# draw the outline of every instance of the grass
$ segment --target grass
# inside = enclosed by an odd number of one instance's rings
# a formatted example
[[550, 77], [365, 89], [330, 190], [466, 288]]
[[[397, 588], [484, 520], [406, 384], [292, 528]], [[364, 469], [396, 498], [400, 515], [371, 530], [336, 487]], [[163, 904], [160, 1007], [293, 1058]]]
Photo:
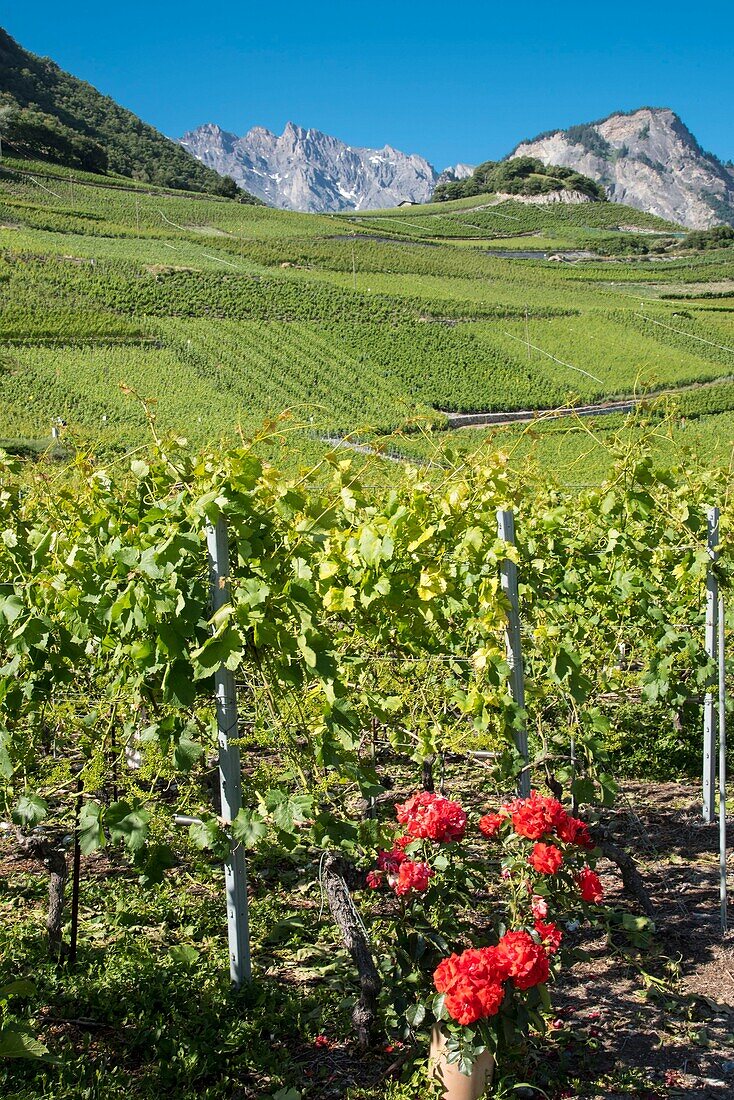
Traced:
[[[314, 1041], [317, 1034], [341, 1035], [350, 1030], [341, 980], [325, 978], [322, 984], [289, 981], [277, 932], [278, 921], [300, 917], [301, 932], [290, 927], [290, 950], [319, 941], [333, 953], [332, 929], [317, 922], [314, 902], [291, 911], [273, 897], [265, 875], [251, 903], [251, 932], [257, 958], [254, 988], [238, 995], [229, 989], [226, 941], [221, 934], [225, 919], [221, 869], [207, 864], [182, 866], [164, 886], [143, 892], [123, 862], [86, 859], [82, 884], [79, 960], [74, 970], [60, 969], [48, 958], [42, 926], [45, 886], [42, 875], [13, 873], [0, 889], [0, 909], [4, 914], [0, 935], [1, 985], [5, 976], [31, 975], [37, 993], [18, 1010], [50, 1047], [64, 1051], [58, 1064], [16, 1063], [0, 1069], [5, 1100], [30, 1100], [42, 1096], [60, 1100], [95, 1098], [155, 1100], [164, 1095], [212, 1100], [272, 1095], [282, 1087], [301, 1084], [305, 1071], [323, 1081], [328, 1073]], [[290, 893], [299, 885], [298, 871], [281, 868], [281, 886]], [[354, 1091], [349, 1096], [377, 1094]]]

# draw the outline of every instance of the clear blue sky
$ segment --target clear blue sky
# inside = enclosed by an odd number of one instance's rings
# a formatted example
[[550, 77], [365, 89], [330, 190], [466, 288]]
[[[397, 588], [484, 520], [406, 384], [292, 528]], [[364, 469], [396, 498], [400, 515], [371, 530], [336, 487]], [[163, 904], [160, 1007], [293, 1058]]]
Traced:
[[724, 159], [734, 158], [734, 4], [717, 1], [697, 5], [651, 1], [585, 4], [572, 2], [437, 3], [430, 1], [382, 3], [236, 2], [80, 2], [0, 1], [0, 24], [29, 50], [51, 58], [173, 137], [208, 120], [239, 134], [258, 123], [279, 133], [287, 120], [326, 131], [355, 145], [391, 144], [408, 152], [420, 152], [440, 168], [458, 161], [474, 163], [506, 154], [514, 144], [543, 130], [594, 120], [617, 110], [644, 105], [669, 106], [676, 110], [704, 146]]

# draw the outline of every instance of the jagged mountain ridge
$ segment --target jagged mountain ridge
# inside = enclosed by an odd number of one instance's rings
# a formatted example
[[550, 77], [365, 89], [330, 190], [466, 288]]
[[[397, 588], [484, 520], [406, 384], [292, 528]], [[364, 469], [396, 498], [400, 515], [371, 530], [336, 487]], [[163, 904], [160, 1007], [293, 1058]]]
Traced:
[[[437, 185], [469, 177], [473, 167], [461, 163], [440, 173], [421, 155], [407, 155], [387, 144], [381, 149], [354, 147], [315, 129], [305, 129], [289, 122], [279, 136], [257, 125], [241, 138], [210, 123], [189, 132], [180, 141], [203, 164], [235, 179], [238, 184], [267, 203], [280, 208], [313, 212], [371, 209], [394, 206], [403, 201], [419, 203], [430, 201]], [[533, 156], [547, 165], [559, 165], [576, 171], [604, 185], [609, 198], [692, 228], [705, 228], [724, 223], [734, 224], [734, 169], [703, 150], [691, 132], [671, 109], [647, 107], [625, 113], [617, 112], [600, 121], [549, 132], [519, 144], [508, 157]]]
[[705, 228], [724, 223], [734, 224], [734, 170], [703, 150], [694, 136], [671, 109], [645, 107], [629, 113], [615, 113], [600, 121], [546, 133], [518, 145], [509, 157], [532, 156], [544, 162], [571, 168], [604, 185], [610, 199], [649, 212], [691, 228]]
[[242, 187], [270, 205], [285, 209], [313, 212], [335, 212], [343, 210], [362, 210], [393, 206], [402, 201], [421, 203], [429, 201], [438, 183], [471, 175], [471, 166], [459, 164], [440, 173], [424, 158], [416, 154], [406, 154], [388, 145], [380, 149], [354, 147], [316, 129], [305, 129], [288, 121], [282, 136], [256, 125], [241, 138], [210, 123], [188, 132], [179, 140], [204, 165], [233, 178]]

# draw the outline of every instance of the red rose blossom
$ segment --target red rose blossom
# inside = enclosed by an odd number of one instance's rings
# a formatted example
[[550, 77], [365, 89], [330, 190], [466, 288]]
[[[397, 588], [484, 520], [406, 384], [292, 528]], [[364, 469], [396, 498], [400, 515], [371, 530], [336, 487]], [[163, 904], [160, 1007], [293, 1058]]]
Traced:
[[538, 872], [544, 874], [555, 874], [563, 863], [563, 855], [559, 848], [552, 844], [548, 844], [541, 842], [536, 842], [528, 859], [528, 863]]
[[439, 993], [444, 993], [446, 1008], [450, 1016], [462, 1025], [470, 1024], [481, 1018], [494, 1015], [498, 1012], [504, 998], [504, 989], [502, 983], [505, 973], [496, 947], [470, 949], [459, 955], [454, 954], [441, 962], [434, 972], [434, 984]]
[[500, 939], [497, 949], [500, 966], [518, 989], [525, 990], [546, 981], [550, 973], [547, 953], [541, 945], [535, 942], [530, 934], [524, 931], [512, 931], [507, 933]]
[[516, 833], [529, 839], [538, 840], [544, 835], [552, 833], [567, 817], [565, 810], [557, 800], [540, 795], [536, 792], [532, 792], [529, 798], [516, 800], [507, 807], [510, 811], [512, 816], [512, 824]]
[[564, 937], [558, 926], [551, 922], [547, 923], [536, 919], [534, 927], [549, 954], [555, 954], [558, 950]]
[[502, 805], [499, 810], [499, 817], [511, 817], [514, 831], [519, 835], [534, 840], [538, 840], [547, 835], [555, 834], [566, 842], [585, 847], [594, 846], [585, 823], [575, 818], [571, 818], [560, 802], [556, 799], [533, 791], [527, 799], [515, 799]]
[[382, 885], [384, 878], [384, 871], [372, 870], [366, 875], [366, 882], [369, 888], [376, 889]]
[[429, 880], [435, 873], [427, 863], [415, 861], [406, 858], [400, 865], [397, 880], [394, 885], [396, 895], [405, 895], [411, 892], [422, 893], [428, 888]]
[[419, 792], [411, 796], [405, 803], [396, 805], [397, 821], [406, 826], [408, 834], [413, 838], [429, 839], [440, 842], [448, 842], [462, 840], [466, 829], [467, 815], [459, 804], [439, 795], [429, 792]]
[[588, 903], [598, 904], [602, 902], [603, 896], [603, 888], [599, 876], [586, 865], [579, 873], [576, 880], [579, 887], [582, 900]]
[[562, 824], [558, 826], [557, 831], [558, 837], [565, 842], [570, 843], [589, 850], [595, 847], [589, 831], [588, 825], [580, 819], [568, 816]]
[[507, 816], [500, 813], [490, 813], [479, 818], [478, 826], [483, 835], [489, 838], [494, 836], [498, 833]]

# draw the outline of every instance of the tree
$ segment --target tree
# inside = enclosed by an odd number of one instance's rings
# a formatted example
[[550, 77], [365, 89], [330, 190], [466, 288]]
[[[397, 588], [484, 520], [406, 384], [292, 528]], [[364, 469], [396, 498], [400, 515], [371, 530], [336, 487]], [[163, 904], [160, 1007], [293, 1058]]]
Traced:
[[242, 193], [234, 179], [229, 176], [224, 176], [219, 183], [213, 187], [213, 193], [229, 198], [236, 198], [241, 197]]
[[15, 110], [11, 104], [0, 105], [0, 159], [2, 156], [2, 140], [6, 137], [14, 116]]

